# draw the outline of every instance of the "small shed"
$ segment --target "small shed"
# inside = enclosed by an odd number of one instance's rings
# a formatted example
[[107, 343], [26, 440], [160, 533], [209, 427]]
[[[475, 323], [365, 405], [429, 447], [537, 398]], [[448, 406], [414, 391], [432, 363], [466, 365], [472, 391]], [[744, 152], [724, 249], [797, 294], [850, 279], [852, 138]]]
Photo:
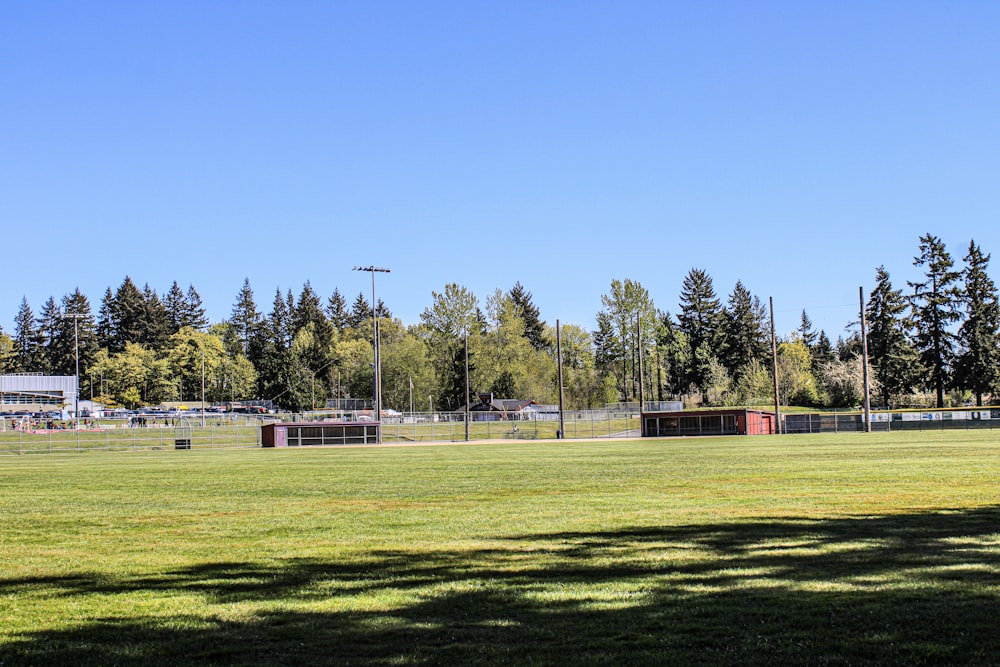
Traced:
[[741, 409], [721, 409], [713, 410], [654, 412], [645, 412], [642, 416], [642, 436], [647, 437], [717, 435], [758, 435], [775, 433], [775, 413], [761, 410]]
[[261, 443], [263, 447], [333, 446], [338, 445], [367, 444], [378, 444], [380, 424], [376, 422], [312, 421], [310, 422], [279, 422], [261, 425]]

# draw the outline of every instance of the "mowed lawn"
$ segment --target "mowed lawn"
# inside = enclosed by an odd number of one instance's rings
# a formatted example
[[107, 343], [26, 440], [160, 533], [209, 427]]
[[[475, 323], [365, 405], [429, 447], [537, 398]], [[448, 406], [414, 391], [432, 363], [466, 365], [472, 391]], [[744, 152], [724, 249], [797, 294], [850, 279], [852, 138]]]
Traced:
[[367, 664], [389, 665], [464, 664], [1000, 664], [1000, 431], [950, 431], [931, 433], [855, 434], [604, 442], [549, 442], [338, 449], [171, 451], [0, 457], [0, 665]]

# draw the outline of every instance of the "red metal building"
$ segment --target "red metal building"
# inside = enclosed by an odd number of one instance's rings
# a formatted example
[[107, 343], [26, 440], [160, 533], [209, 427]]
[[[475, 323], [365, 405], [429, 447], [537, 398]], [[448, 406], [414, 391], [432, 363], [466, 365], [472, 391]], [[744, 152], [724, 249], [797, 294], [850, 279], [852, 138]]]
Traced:
[[376, 422], [314, 421], [264, 424], [261, 428], [261, 443], [263, 447], [329, 446], [334, 445], [363, 444], [378, 444], [380, 424]]
[[642, 436], [647, 437], [656, 437], [690, 435], [758, 435], [775, 433], [775, 412], [745, 409], [719, 409], [713, 410], [659, 412], [647, 412], [642, 414]]

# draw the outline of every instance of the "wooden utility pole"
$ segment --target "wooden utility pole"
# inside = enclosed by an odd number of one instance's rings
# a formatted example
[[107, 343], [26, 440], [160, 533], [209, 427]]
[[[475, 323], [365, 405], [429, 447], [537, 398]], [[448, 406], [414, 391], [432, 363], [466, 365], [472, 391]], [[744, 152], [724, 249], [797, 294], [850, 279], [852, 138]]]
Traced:
[[870, 391], [869, 364], [867, 338], [867, 330], [865, 301], [863, 287], [859, 287], [860, 307], [860, 321], [861, 325], [863, 373], [864, 395], [864, 416], [865, 432], [872, 432]]
[[639, 399], [640, 436], [644, 436], [644, 420], [643, 416], [644, 406], [644, 383], [643, 360], [643, 352], [641, 326], [641, 315], [637, 317], [637, 343], [638, 351]]
[[775, 433], [780, 434], [781, 430], [780, 404], [779, 393], [778, 366], [773, 302], [773, 297], [769, 297], [770, 311], [771, 344], [772, 350], [772, 365], [774, 386], [775, 424]]

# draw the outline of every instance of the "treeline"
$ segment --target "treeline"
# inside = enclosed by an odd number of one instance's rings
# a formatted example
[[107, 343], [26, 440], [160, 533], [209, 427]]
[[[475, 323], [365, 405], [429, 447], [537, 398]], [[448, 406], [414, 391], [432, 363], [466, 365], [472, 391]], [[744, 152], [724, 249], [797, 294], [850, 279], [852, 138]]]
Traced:
[[[0, 332], [0, 365], [3, 371], [74, 375], [78, 348], [82, 396], [111, 404], [131, 405], [200, 400], [203, 374], [207, 401], [269, 399], [292, 411], [324, 406], [328, 398], [371, 398], [373, 382], [373, 319], [379, 322], [384, 406], [403, 411], [458, 410], [465, 401], [465, 341], [468, 345], [472, 391], [553, 403], [558, 400], [555, 327], [543, 319], [530, 294], [519, 282], [508, 291], [496, 290], [482, 303], [468, 289], [453, 283], [436, 293], [416, 324], [406, 326], [381, 302], [371, 305], [360, 292], [350, 305], [337, 288], [325, 300], [306, 282], [298, 293], [278, 288], [267, 312], [262, 312], [246, 279], [225, 322], [209, 323], [197, 289], [173, 284], [162, 297], [147, 285], [141, 291], [128, 276], [115, 292], [107, 288], [96, 315], [80, 290], [43, 304], [37, 316], [23, 298], [11, 337]], [[690, 269], [682, 284], [676, 315], [656, 308], [647, 290], [634, 280], [613, 280], [591, 332], [573, 323], [561, 325], [564, 393], [568, 408], [581, 409], [639, 397], [640, 382], [647, 400], [683, 399], [690, 405], [767, 405], [773, 401], [770, 318], [764, 303], [739, 281], [723, 302], [706, 270]], [[884, 407], [955, 403], [992, 398], [1000, 381], [1000, 316], [996, 288], [987, 273], [990, 258], [972, 241], [960, 270], [938, 237], [922, 235], [914, 265], [923, 268], [923, 280], [895, 289], [885, 268], [879, 267], [865, 310], [873, 401]], [[804, 310], [799, 328], [777, 344], [779, 398], [783, 404], [841, 407], [858, 405], [863, 391], [862, 344], [858, 322], [848, 323], [850, 334], [832, 342], [824, 331], [816, 331]]]

